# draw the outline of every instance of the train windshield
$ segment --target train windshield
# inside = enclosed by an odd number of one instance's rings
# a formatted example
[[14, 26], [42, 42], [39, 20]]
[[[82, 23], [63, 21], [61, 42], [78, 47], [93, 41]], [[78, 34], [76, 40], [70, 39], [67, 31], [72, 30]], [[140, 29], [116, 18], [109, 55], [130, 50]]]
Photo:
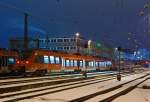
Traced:
[[15, 58], [11, 58], [13, 57], [9, 58], [8, 59], [8, 63], [9, 65], [14, 64], [15, 64]]

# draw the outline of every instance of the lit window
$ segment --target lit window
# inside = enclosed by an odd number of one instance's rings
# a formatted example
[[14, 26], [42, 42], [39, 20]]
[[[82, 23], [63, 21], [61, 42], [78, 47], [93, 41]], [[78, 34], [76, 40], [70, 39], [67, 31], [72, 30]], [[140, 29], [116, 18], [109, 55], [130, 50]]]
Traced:
[[69, 62], [71, 61], [67, 60], [66, 61], [66, 65], [67, 67], [71, 65], [70, 64]]
[[55, 63], [54, 56], [50, 56], [50, 60], [51, 64], [54, 64]]
[[88, 66], [90, 67], [91, 66], [91, 62], [88, 62]]
[[77, 61], [75, 59], [74, 61], [74, 65], [76, 68], [77, 64]]
[[71, 60], [70, 63], [71, 66], [73, 66], [73, 60]]
[[84, 66], [83, 65], [83, 61], [80, 61], [80, 67]]
[[95, 66], [94, 65], [94, 62], [92, 60], [91, 62], [91, 67]]
[[59, 57], [55, 57], [56, 63], [57, 64], [61, 63], [60, 62], [60, 58]]
[[44, 56], [44, 63], [47, 64], [49, 63], [49, 59], [48, 56]]
[[8, 58], [8, 64], [10, 65], [11, 64], [15, 64], [15, 59], [13, 58]]
[[98, 67], [98, 62], [97, 63], [96, 61], [95, 66]]

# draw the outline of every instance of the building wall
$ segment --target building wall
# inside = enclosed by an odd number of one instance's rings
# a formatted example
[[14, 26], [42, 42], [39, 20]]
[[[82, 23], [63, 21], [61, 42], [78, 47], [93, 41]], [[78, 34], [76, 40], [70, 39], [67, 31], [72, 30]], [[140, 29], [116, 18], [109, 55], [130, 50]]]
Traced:
[[[84, 54], [86, 49], [85, 46], [86, 42], [87, 44], [86, 40], [79, 38], [47, 38], [49, 39], [43, 38], [39, 38], [41, 39], [29, 39], [28, 44], [28, 48], [31, 49], [35, 49], [39, 48], [44, 49], [54, 50], [67, 52], [70, 53], [78, 53], [78, 52], [82, 54]], [[23, 50], [24, 48], [24, 42], [23, 38], [13, 38], [11, 39], [10, 40], [10, 45], [11, 49], [19, 50]]]
[[[63, 37], [60, 37], [56, 38], [42, 38], [36, 39], [30, 38], [28, 42], [28, 48], [31, 49], [36, 49], [40, 48], [41, 49], [45, 49], [61, 51], [71, 53], [75, 53], [86, 54], [98, 56], [105, 57], [109, 57], [110, 53], [110, 51], [99, 49], [97, 49], [95, 45], [96, 45], [96, 43], [92, 41], [89, 46], [87, 39], [86, 41], [85, 39], [78, 37], [67, 37], [69, 38]], [[11, 49], [20, 50], [24, 50], [24, 39], [22, 38], [11, 38], [10, 41], [10, 45]]]

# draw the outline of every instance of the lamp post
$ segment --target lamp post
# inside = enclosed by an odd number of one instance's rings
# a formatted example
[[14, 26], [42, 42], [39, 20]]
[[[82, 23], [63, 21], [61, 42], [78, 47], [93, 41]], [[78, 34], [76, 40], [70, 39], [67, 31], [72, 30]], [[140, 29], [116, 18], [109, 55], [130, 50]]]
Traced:
[[90, 56], [91, 48], [92, 40], [89, 40], [88, 43], [88, 53]]
[[[79, 40], [78, 42], [80, 34], [78, 32], [74, 35], [76, 36], [75, 40], [76, 38], [76, 48], [77, 48], [76, 52], [79, 53]], [[77, 69], [78, 67], [77, 72], [79, 72], [80, 62], [81, 61], [77, 60]]]
[[76, 36], [76, 41], [77, 53], [79, 53], [79, 40], [80, 34], [78, 32], [74, 35]]
[[117, 80], [120, 81], [121, 81], [121, 77], [120, 70], [120, 60], [121, 62], [120, 58], [120, 54], [121, 48], [122, 47], [118, 46], [119, 58], [119, 64], [118, 69]]

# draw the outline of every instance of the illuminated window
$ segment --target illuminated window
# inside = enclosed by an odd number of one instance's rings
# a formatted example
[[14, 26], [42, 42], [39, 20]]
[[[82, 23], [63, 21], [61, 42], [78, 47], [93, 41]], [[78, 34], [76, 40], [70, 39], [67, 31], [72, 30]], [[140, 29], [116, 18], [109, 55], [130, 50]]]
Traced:
[[15, 64], [15, 59], [13, 58], [8, 58], [8, 64], [10, 65], [11, 64]]
[[95, 66], [98, 67], [98, 62], [97, 63], [96, 61]]
[[94, 67], [94, 63], [95, 62], [91, 61], [91, 67]]
[[99, 67], [102, 67], [102, 62], [99, 62]]
[[66, 60], [66, 65], [67, 67], [70, 66], [70, 61], [68, 60]]
[[80, 61], [80, 67], [84, 66], [83, 65], [83, 61]]
[[59, 57], [55, 57], [56, 63], [57, 64], [61, 63], [60, 62], [60, 58]]
[[70, 66], [73, 66], [73, 60], [70, 61]]
[[50, 60], [51, 64], [54, 64], [55, 62], [54, 56], [50, 56]]
[[77, 67], [77, 60], [74, 60], [74, 66]]
[[90, 67], [91, 66], [91, 62], [88, 62], [88, 66]]
[[49, 57], [48, 56], [44, 56], [44, 63], [47, 64], [49, 63]]

